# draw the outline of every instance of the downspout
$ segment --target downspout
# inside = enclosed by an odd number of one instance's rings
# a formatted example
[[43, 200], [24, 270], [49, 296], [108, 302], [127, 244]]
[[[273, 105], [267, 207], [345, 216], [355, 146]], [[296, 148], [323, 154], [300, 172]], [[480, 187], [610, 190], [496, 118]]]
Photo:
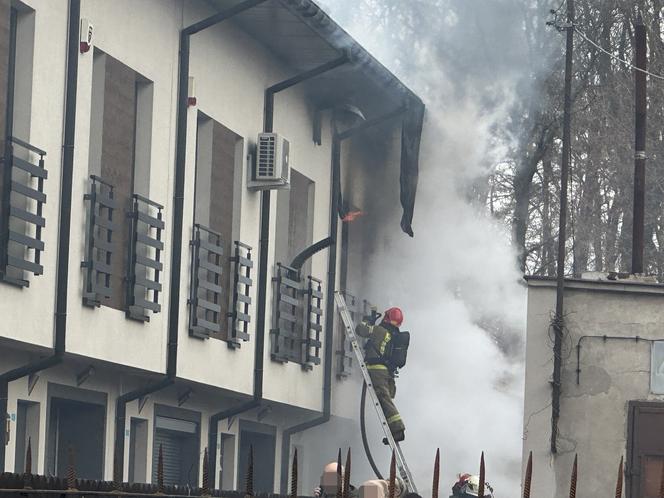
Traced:
[[[254, 382], [252, 399], [242, 404], [213, 414], [209, 419], [208, 434], [209, 478], [211, 487], [215, 488], [218, 426], [220, 421], [237, 415], [260, 406], [263, 398], [263, 374], [265, 338], [269, 239], [271, 190], [263, 190], [261, 194], [261, 206], [259, 248], [257, 312], [254, 366]], [[347, 63], [349, 58], [344, 55], [336, 59], [267, 88], [265, 92], [263, 128], [263, 132], [272, 132], [274, 123], [274, 98], [275, 94]]]
[[176, 149], [173, 222], [171, 262], [167, 357], [166, 377], [155, 383], [119, 396], [116, 402], [114, 456], [114, 482], [122, 482], [124, 474], [124, 446], [126, 419], [126, 407], [127, 403], [163, 389], [175, 383], [177, 372], [177, 356], [179, 321], [180, 287], [182, 257], [182, 240], [184, 208], [185, 173], [188, 97], [188, 86], [190, 51], [190, 36], [232, 17], [267, 0], [247, 0], [181, 30], [180, 39], [177, 112]]
[[328, 273], [327, 280], [325, 320], [325, 341], [324, 345], [325, 357], [323, 395], [323, 411], [322, 416], [286, 429], [282, 436], [280, 480], [280, 493], [287, 494], [289, 460], [290, 456], [290, 442], [292, 435], [326, 423], [331, 419], [331, 406], [334, 326], [334, 297], [336, 278], [338, 217], [339, 202], [341, 187], [341, 146], [343, 141], [369, 128], [402, 115], [408, 110], [405, 106], [381, 116], [364, 122], [355, 127], [333, 136], [332, 149], [332, 177], [330, 211], [330, 237], [333, 241], [328, 254]]
[[[68, 37], [67, 44], [67, 71], [62, 162], [61, 193], [59, 219], [57, 267], [56, 279], [54, 348], [51, 356], [42, 359], [4, 373], [0, 375], [0, 414], [4, 423], [4, 415], [7, 411], [8, 397], [8, 383], [26, 376], [49, 368], [62, 362], [64, 357], [66, 342], [67, 297], [68, 285], [70, 237], [75, 128], [78, 62], [80, 11], [80, 0], [70, 0], [69, 5]], [[4, 471], [6, 451], [5, 431], [0, 429], [0, 472]]]

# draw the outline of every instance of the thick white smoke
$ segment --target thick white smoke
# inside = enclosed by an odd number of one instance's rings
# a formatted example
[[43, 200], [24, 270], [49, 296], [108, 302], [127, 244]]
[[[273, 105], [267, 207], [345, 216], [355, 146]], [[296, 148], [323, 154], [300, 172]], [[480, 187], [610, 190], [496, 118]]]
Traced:
[[[338, 22], [423, 98], [427, 107], [414, 226], [415, 240], [397, 231], [400, 206], [384, 214], [386, 222], [375, 236], [379, 240], [367, 274], [372, 275], [364, 294], [383, 306], [398, 305], [407, 313], [404, 327], [413, 333], [408, 365], [398, 380], [397, 401], [408, 428], [404, 447], [423, 494], [429, 492], [435, 451], [440, 446], [442, 458], [441, 497], [448, 493], [458, 472], [478, 473], [480, 452], [486, 451], [487, 478], [500, 498], [519, 495], [522, 429], [523, 364], [521, 355], [525, 322], [525, 295], [506, 227], [488, 216], [483, 207], [468, 201], [467, 187], [488, 173], [487, 169], [501, 160], [508, 144], [496, 139], [495, 129], [508, 121], [508, 112], [522, 81], [519, 67], [524, 62], [518, 52], [524, 49], [518, 21], [525, 8], [514, 1], [423, 0], [402, 11], [394, 0], [326, 0], [324, 6]], [[394, 29], [402, 22], [417, 27], [402, 37]], [[500, 324], [497, 332], [479, 326], [488, 322]], [[386, 22], [377, 22], [376, 12], [384, 13]]]

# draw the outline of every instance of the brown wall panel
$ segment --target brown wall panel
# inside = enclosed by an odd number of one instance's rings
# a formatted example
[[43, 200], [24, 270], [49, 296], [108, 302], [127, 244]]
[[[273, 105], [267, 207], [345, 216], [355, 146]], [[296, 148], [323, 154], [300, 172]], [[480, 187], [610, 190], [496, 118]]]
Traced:
[[133, 177], [136, 95], [136, 74], [132, 69], [107, 55], [105, 72], [104, 105], [101, 162], [101, 176], [115, 187], [115, 197], [120, 207], [114, 214], [117, 228], [113, 235], [113, 243], [114, 247], [111, 284], [113, 290], [111, 299], [104, 303], [112, 308], [123, 310], [125, 303], [125, 279], [127, 270], [130, 224], [127, 217], [133, 185]]
[[[235, 164], [235, 148], [239, 137], [221, 124], [214, 122], [213, 129], [213, 148], [211, 173], [210, 218], [210, 228], [221, 234], [224, 254], [222, 266], [223, 270], [223, 283], [229, 283], [232, 267], [229, 259], [232, 255], [233, 243], [233, 219]], [[221, 338], [226, 339], [228, 331], [228, 321], [226, 317], [229, 309], [229, 301], [232, 290], [230, 285], [224, 285], [224, 294], [221, 300], [221, 315], [222, 329]]]

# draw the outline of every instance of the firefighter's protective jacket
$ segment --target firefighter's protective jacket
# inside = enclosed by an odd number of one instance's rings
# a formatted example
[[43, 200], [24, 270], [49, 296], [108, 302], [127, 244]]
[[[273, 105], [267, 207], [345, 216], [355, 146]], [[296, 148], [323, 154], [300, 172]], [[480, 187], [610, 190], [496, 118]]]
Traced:
[[375, 364], [385, 364], [385, 354], [392, 337], [392, 332], [388, 329], [393, 326], [385, 324], [372, 325], [362, 322], [356, 326], [356, 333], [357, 335], [368, 339], [365, 349], [365, 360], [368, 365]]

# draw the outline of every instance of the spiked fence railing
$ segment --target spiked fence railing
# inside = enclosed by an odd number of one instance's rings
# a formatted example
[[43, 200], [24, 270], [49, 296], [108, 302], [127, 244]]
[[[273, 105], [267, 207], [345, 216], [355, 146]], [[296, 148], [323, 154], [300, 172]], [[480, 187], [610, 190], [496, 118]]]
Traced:
[[344, 471], [343, 490], [343, 498], [350, 498], [350, 488], [351, 466], [351, 449], [349, 448], [347, 453], [346, 464]]
[[620, 464], [619, 464], [617, 481], [615, 498], [620, 498], [622, 497], [623, 485], [623, 457], [621, 457]]
[[388, 494], [389, 498], [395, 498], [396, 488], [396, 455], [393, 449], [391, 458], [389, 478]]
[[246, 477], [245, 488], [245, 496], [254, 496], [254, 460], [253, 456], [254, 454], [253, 445], [251, 445], [248, 460], [248, 465]]
[[292, 463], [291, 478], [291, 487], [290, 498], [297, 498], [298, 476], [298, 458], [297, 449], [295, 449]]
[[529, 454], [528, 464], [527, 464], [523, 487], [523, 498], [530, 498], [530, 494], [532, 478], [532, 469], [533, 471], [532, 462], [532, 450]]
[[479, 483], [478, 498], [483, 498], [485, 490], [485, 480], [486, 474], [485, 469], [484, 452], [482, 452], [480, 462]]
[[342, 465], [342, 458], [341, 449], [339, 449], [338, 453], [336, 473], [337, 473], [337, 485], [336, 498], [342, 498], [343, 494], [343, 488]]
[[440, 449], [437, 449], [434, 464], [433, 476], [432, 491], [432, 498], [438, 498], [439, 494], [439, 488], [440, 466]]
[[570, 498], [575, 498], [576, 496], [577, 481], [578, 463], [578, 457], [579, 456], [575, 455], [572, 471], [572, 473], [570, 485]]

